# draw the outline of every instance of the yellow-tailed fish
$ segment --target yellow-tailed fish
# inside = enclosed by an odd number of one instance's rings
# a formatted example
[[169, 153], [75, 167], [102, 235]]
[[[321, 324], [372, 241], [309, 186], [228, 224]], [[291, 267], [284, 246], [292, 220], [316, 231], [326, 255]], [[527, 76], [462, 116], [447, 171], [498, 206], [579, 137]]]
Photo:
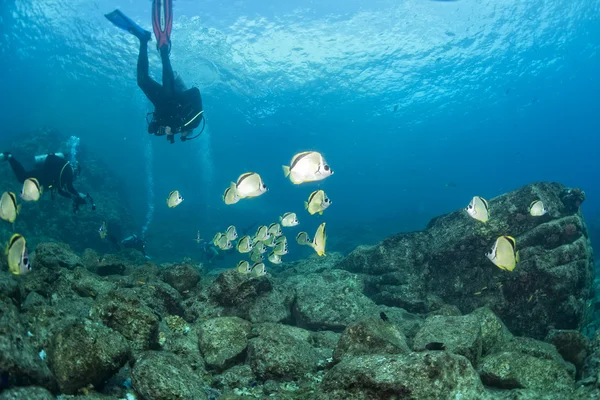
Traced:
[[107, 228], [107, 224], [104, 220], [98, 230], [99, 235], [101, 239], [105, 239], [107, 236], [108, 232]]
[[235, 185], [228, 187], [225, 191], [222, 197], [225, 204], [230, 205], [237, 203], [240, 199], [236, 192]]
[[312, 192], [308, 199], [305, 203], [305, 207], [311, 215], [318, 213], [322, 215], [324, 210], [328, 208], [332, 203], [323, 190], [317, 190]]
[[281, 225], [278, 223], [273, 223], [269, 225], [268, 229], [268, 233], [272, 236], [278, 237], [282, 235]]
[[250, 275], [253, 277], [260, 277], [265, 275], [266, 273], [265, 264], [261, 262], [258, 262], [253, 265]]
[[219, 232], [218, 233], [217, 232], [213, 238], [212, 242], [215, 247], [217, 247], [219, 246], [219, 242], [223, 234]]
[[8, 222], [13, 223], [20, 211], [21, 206], [17, 204], [17, 200], [15, 194], [12, 192], [4, 192], [0, 199], [0, 218]]
[[246, 235], [239, 239], [236, 246], [237, 251], [241, 253], [248, 253], [253, 250], [253, 246], [252, 241], [250, 237]]
[[300, 184], [305, 182], [318, 181], [324, 179], [333, 174], [333, 171], [327, 163], [321, 154], [315, 151], [306, 151], [295, 155], [291, 161], [290, 166], [283, 166], [283, 170], [285, 177], [289, 177], [294, 184]]
[[268, 191], [268, 189], [262, 180], [259, 174], [253, 172], [249, 172], [244, 174], [240, 175], [236, 183], [231, 184], [230, 188], [235, 190], [239, 198], [257, 197]]
[[248, 274], [251, 272], [251, 268], [249, 262], [245, 260], [242, 260], [241, 262], [240, 260], [237, 266], [237, 271], [242, 274]]
[[276, 254], [273, 252], [271, 252], [268, 256], [268, 261], [274, 264], [281, 264], [282, 262], [281, 256]]
[[10, 272], [16, 275], [24, 274], [30, 271], [31, 267], [25, 238], [19, 234], [14, 234], [10, 239], [5, 251], [8, 259], [8, 264]]
[[288, 254], [288, 249], [287, 242], [281, 241], [283, 242], [277, 242], [273, 250], [273, 253], [280, 256]]
[[173, 190], [175, 191], [171, 191], [166, 201], [169, 208], [174, 208], [178, 206], [183, 200], [183, 199], [178, 190]]
[[284, 227], [291, 227], [295, 226], [299, 224], [299, 222], [295, 213], [291, 212], [286, 212], [280, 218], [281, 225]]
[[228, 227], [225, 233], [226, 236], [229, 241], [233, 241], [237, 239], [238, 235], [235, 226], [234, 227], [233, 225]]
[[301, 232], [297, 235], [296, 239], [297, 243], [301, 245], [310, 245], [311, 243], [311, 242], [307, 233], [305, 232]]
[[516, 249], [516, 240], [510, 236], [499, 236], [495, 242], [494, 246], [492, 247], [491, 252], [486, 255], [493, 263], [501, 269], [509, 271], [513, 271], [519, 261], [519, 253]]
[[227, 239], [227, 236], [223, 235], [222, 234], [218, 241], [218, 245], [219, 249], [224, 250], [228, 250], [233, 248], [233, 246], [231, 242]]
[[254, 250], [256, 250], [260, 253], [262, 254], [266, 252], [267, 248], [267, 247], [264, 242], [259, 241], [254, 243]]
[[277, 238], [273, 237], [270, 237], [270, 238], [264, 241], [261, 242], [267, 246], [267, 247], [271, 247], [271, 248], [275, 246]]
[[326, 223], [323, 223], [318, 227], [312, 242], [312, 246], [320, 257], [325, 255], [325, 250], [327, 237], [325, 227]]
[[264, 260], [264, 257], [261, 252], [254, 248], [250, 253], [250, 259], [254, 262], [260, 262]]
[[544, 206], [543, 202], [540, 200], [534, 200], [530, 205], [528, 209], [528, 213], [529, 212], [531, 216], [541, 216], [545, 215], [548, 211]]
[[254, 242], [259, 241], [265, 241], [271, 238], [272, 236], [268, 231], [268, 227], [263, 225], [264, 226], [259, 226], [256, 233], [254, 237]]
[[39, 181], [35, 178], [29, 178], [24, 181], [22, 189], [20, 196], [24, 201], [38, 201], [40, 197], [43, 192], [43, 188], [40, 186]]
[[474, 196], [469, 204], [466, 208], [467, 213], [473, 218], [477, 220], [485, 223], [488, 221], [490, 214], [488, 204], [486, 200], [479, 196]]
[[275, 242], [276, 245], [280, 243], [284, 243], [287, 247], [287, 240], [286, 236], [281, 236], [277, 238]]

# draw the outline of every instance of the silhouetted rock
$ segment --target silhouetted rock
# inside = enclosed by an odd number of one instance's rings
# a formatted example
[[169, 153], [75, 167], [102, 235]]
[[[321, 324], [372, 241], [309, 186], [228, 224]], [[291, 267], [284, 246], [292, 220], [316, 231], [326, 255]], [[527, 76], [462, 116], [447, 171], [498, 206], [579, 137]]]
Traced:
[[62, 392], [72, 394], [89, 385], [99, 388], [111, 376], [118, 371], [128, 361], [130, 354], [129, 346], [126, 340], [117, 332], [100, 324], [85, 321], [69, 326], [54, 337], [48, 351], [48, 357], [51, 368], [58, 382], [59, 387]]
[[[592, 251], [583, 219], [578, 207], [585, 197], [579, 189], [569, 189], [557, 183], [536, 183], [489, 200], [491, 218], [485, 224], [473, 219], [463, 209], [431, 220], [425, 231], [391, 236], [375, 246], [358, 248], [339, 264], [339, 268], [365, 275], [365, 292], [377, 303], [401, 307], [412, 312], [429, 312], [432, 295], [441, 298], [445, 303], [455, 305], [465, 314], [487, 304], [514, 334], [544, 338], [549, 329], [575, 329], [585, 321], [584, 310], [586, 299], [590, 297], [593, 279]], [[507, 234], [515, 237], [521, 260], [513, 272], [503, 271], [490, 262], [485, 255], [489, 252], [498, 236]], [[550, 212], [542, 217], [531, 217], [527, 211], [530, 202], [541, 199]]]
[[565, 360], [574, 364], [578, 372], [581, 371], [588, 356], [591, 345], [590, 341], [581, 332], [574, 330], [551, 330], [545, 340], [555, 346], [558, 351]]

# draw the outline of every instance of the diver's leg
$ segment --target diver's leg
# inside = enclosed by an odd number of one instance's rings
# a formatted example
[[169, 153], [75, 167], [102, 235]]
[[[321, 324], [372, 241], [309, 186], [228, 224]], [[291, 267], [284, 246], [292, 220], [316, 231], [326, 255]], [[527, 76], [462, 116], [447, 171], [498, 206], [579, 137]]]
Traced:
[[162, 81], [164, 90], [167, 95], [173, 94], [175, 90], [175, 84], [174, 73], [170, 61], [169, 54], [169, 50], [167, 46], [163, 46], [160, 50], [160, 54], [162, 62]]
[[26, 171], [20, 162], [16, 160], [14, 156], [12, 156], [8, 158], [8, 161], [17, 179], [20, 183], [22, 183], [27, 179], [34, 176], [32, 175]]
[[160, 84], [152, 79], [149, 75], [148, 48], [148, 41], [144, 40], [140, 40], [140, 47], [137, 66], [137, 84], [149, 100], [153, 103], [155, 107], [159, 104], [162, 92], [162, 88]]

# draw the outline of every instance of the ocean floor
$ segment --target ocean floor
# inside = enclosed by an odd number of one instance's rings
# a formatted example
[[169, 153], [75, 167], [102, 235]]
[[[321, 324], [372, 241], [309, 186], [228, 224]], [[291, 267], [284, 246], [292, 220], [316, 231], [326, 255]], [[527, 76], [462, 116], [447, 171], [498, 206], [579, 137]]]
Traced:
[[[579, 205], [586, 199], [583, 192], [554, 183], [536, 183], [488, 201], [494, 217], [486, 224], [473, 220], [462, 210], [433, 219], [425, 231], [395, 235], [374, 246], [360, 246], [346, 257], [335, 253], [277, 266], [268, 264], [268, 275], [256, 279], [232, 269], [207, 271], [190, 261], [155, 265], [133, 250], [101, 255], [89, 249], [77, 254], [67, 244], [48, 242], [38, 244], [32, 257], [32, 272], [22, 276], [10, 275], [3, 259], [0, 274], [0, 400], [9, 399], [261, 399], [583, 399], [600, 398], [600, 335], [594, 333], [594, 285], [593, 254]], [[485, 257], [499, 234], [515, 236], [521, 259], [513, 272], [500, 270]], [[525, 210], [534, 199], [543, 199], [549, 214], [532, 218]], [[588, 326], [588, 337], [580, 332]]]

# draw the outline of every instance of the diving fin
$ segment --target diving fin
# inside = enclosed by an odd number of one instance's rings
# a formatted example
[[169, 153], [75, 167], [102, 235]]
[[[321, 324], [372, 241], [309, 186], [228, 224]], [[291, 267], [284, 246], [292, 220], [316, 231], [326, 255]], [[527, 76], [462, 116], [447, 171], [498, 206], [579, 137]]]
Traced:
[[153, 0], [152, 11], [152, 20], [153, 28], [157, 42], [157, 49], [159, 50], [166, 46], [170, 52], [171, 42], [170, 37], [171, 35], [173, 18], [172, 11], [172, 0]]
[[136, 36], [140, 40], [144, 40], [148, 41], [151, 40], [151, 33], [145, 30], [138, 25], [125, 15], [124, 13], [117, 9], [105, 15], [108, 20], [116, 26]]

